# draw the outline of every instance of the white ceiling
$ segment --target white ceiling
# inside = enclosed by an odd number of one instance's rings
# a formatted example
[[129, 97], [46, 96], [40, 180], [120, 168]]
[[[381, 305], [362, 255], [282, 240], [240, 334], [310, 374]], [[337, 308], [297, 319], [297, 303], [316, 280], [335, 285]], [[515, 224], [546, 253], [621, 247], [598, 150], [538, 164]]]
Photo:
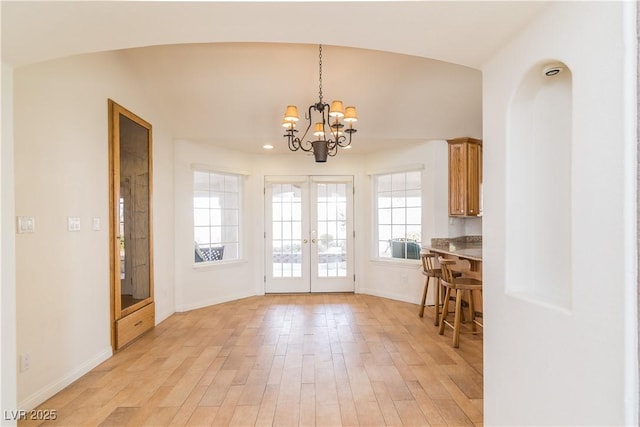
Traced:
[[173, 137], [198, 140], [251, 152], [260, 152], [264, 143], [276, 145], [276, 152], [287, 152], [280, 123], [286, 104], [296, 104], [301, 114], [318, 99], [318, 42], [323, 44], [323, 85], [325, 102], [338, 98], [358, 108], [359, 118], [353, 153], [367, 152], [389, 144], [411, 143], [428, 139], [467, 136], [481, 137], [482, 80], [479, 68], [547, 3], [541, 2], [422, 2], [167, 2], [14, 2], [2, 1], [2, 60], [17, 67], [76, 54], [124, 49], [120, 53], [165, 118]]

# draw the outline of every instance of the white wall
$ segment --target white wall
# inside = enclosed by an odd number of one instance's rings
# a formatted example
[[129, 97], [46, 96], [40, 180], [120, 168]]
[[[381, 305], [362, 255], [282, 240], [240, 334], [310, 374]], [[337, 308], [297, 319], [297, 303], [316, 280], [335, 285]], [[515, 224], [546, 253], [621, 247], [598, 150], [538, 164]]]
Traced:
[[[175, 235], [175, 279], [176, 311], [185, 311], [254, 295], [260, 292], [254, 271], [259, 252], [252, 244], [255, 231], [255, 216], [261, 216], [262, 206], [259, 199], [254, 196], [257, 179], [253, 174], [253, 165], [249, 155], [235, 151], [211, 146], [206, 144], [181, 140], [174, 143], [175, 215], [174, 231]], [[223, 261], [214, 265], [196, 266], [194, 262], [193, 209], [193, 165], [197, 165], [197, 169], [234, 173], [245, 175], [243, 207], [246, 214], [241, 225], [243, 253], [240, 260]]]
[[[30, 354], [31, 366], [28, 371], [18, 373], [18, 405], [23, 408], [32, 408], [111, 355], [109, 297], [108, 130], [107, 98], [111, 98], [153, 124], [154, 150], [154, 176], [153, 187], [156, 320], [160, 321], [174, 312], [173, 289], [173, 154], [170, 141], [154, 108], [148, 104], [116, 52], [75, 57], [15, 69], [15, 174], [16, 216], [35, 216], [35, 233], [16, 235], [17, 329], [17, 354]], [[66, 232], [67, 216], [80, 216], [81, 232]], [[101, 230], [92, 231], [92, 218], [100, 218]]]
[[[16, 339], [16, 291], [14, 215], [15, 210], [14, 191], [14, 151], [13, 118], [13, 70], [2, 62], [1, 78], [2, 114], [0, 120], [2, 132], [0, 150], [0, 175], [1, 179], [0, 192], [1, 197], [0, 214], [0, 257], [2, 261], [0, 265], [0, 322], [1, 327], [0, 354], [0, 378], [2, 378], [0, 389], [0, 407], [9, 410], [17, 408]], [[15, 425], [17, 420], [6, 420], [3, 415], [1, 425]]]
[[[560, 2], [551, 6], [516, 37], [483, 68], [484, 84], [484, 294], [486, 330], [484, 335], [485, 425], [637, 425], [637, 338], [635, 240], [635, 114], [628, 101], [635, 95], [634, 42], [635, 2]], [[507, 196], [514, 192], [508, 179], [508, 160], [519, 145], [510, 138], [511, 102], [526, 72], [553, 59], [563, 61], [572, 70], [572, 135], [570, 161], [570, 234], [571, 304], [567, 311], [525, 296], [507, 294], [506, 276], [509, 242], [514, 239], [509, 224], [518, 219], [510, 216], [513, 200]], [[544, 249], [553, 254], [558, 248], [548, 243]], [[545, 207], [533, 204], [528, 207], [534, 211]]]
[[[465, 225], [468, 221], [481, 222], [481, 219], [455, 219], [451, 224], [448, 214], [448, 146], [446, 140], [432, 140], [412, 147], [381, 152], [367, 156], [365, 167], [365, 186], [360, 191], [366, 194], [363, 208], [368, 213], [362, 220], [366, 222], [366, 241], [371, 243], [374, 231], [371, 192], [371, 174], [382, 173], [389, 173], [413, 166], [418, 166], [422, 168], [423, 225], [422, 230], [422, 246], [429, 246], [432, 238], [457, 237], [466, 234]], [[365, 265], [365, 276], [360, 288], [362, 292], [413, 303], [419, 303], [424, 283], [424, 277], [421, 272], [421, 264], [417, 261], [373, 260], [374, 253], [369, 243], [365, 252], [357, 258]], [[480, 135], [480, 128], [476, 131]]]

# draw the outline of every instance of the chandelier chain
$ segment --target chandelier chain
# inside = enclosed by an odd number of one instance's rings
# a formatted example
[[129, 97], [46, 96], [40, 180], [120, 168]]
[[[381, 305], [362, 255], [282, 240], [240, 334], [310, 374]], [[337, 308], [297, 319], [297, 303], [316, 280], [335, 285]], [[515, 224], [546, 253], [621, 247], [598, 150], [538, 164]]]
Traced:
[[322, 80], [322, 46], [320, 43], [319, 48], [319, 100], [320, 104], [323, 104]]

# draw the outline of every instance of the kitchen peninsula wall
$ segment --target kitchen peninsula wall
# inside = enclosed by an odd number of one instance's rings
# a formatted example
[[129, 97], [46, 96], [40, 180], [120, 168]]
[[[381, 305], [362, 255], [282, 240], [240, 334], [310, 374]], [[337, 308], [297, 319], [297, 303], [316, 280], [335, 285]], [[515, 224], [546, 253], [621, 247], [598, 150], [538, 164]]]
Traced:
[[443, 236], [433, 236], [436, 237], [450, 237], [467, 236], [482, 235], [482, 217], [467, 217], [463, 218], [449, 217], [449, 222], [447, 234]]

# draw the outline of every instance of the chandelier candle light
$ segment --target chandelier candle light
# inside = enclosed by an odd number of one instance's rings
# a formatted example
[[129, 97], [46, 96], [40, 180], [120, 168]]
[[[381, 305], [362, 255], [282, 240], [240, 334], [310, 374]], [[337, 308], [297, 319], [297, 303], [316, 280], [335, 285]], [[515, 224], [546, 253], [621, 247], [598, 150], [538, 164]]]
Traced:
[[[352, 124], [357, 121], [356, 107], [352, 106], [343, 107], [342, 101], [338, 100], [332, 101], [330, 105], [323, 102], [322, 81], [322, 45], [319, 45], [319, 102], [309, 106], [308, 113], [304, 118], [309, 122], [302, 138], [296, 137], [298, 130], [294, 128], [299, 120], [297, 108], [294, 104], [287, 106], [282, 125], [286, 130], [285, 136], [288, 142], [288, 146], [291, 151], [296, 151], [300, 149], [306, 152], [313, 151], [316, 162], [326, 162], [328, 156], [336, 156], [339, 147], [345, 148], [351, 144], [352, 134], [356, 132]], [[313, 132], [314, 140], [305, 140], [313, 123]], [[314, 110], [319, 117], [315, 123], [313, 115]]]

